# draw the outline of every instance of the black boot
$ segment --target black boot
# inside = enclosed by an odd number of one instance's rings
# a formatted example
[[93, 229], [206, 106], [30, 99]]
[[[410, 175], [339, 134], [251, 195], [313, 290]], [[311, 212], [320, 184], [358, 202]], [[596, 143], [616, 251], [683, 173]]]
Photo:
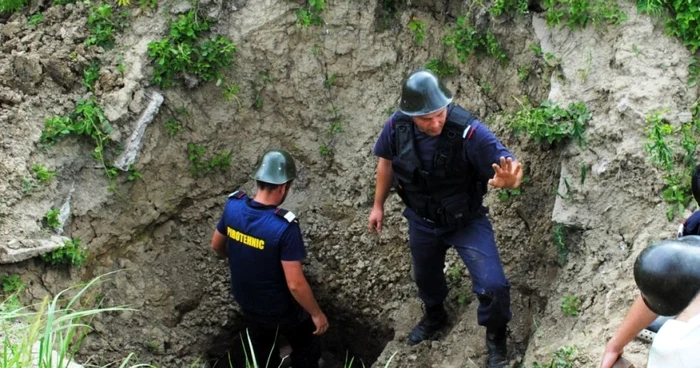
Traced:
[[488, 351], [488, 368], [505, 368], [508, 362], [507, 359], [507, 331], [506, 327], [495, 329], [487, 329], [486, 339], [486, 343]]
[[446, 324], [447, 320], [447, 314], [442, 304], [430, 307], [426, 307], [424, 315], [420, 321], [412, 330], [408, 338], [408, 345], [414, 345], [420, 343], [421, 341], [434, 339], [436, 337], [436, 333], [440, 331]]

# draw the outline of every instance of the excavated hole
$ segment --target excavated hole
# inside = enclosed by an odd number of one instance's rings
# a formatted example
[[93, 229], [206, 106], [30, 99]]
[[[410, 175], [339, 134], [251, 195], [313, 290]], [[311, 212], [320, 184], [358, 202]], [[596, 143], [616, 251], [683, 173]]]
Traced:
[[[321, 337], [323, 368], [348, 367], [370, 367], [377, 359], [389, 341], [394, 338], [394, 331], [386, 324], [375, 321], [355, 311], [338, 306], [330, 305], [324, 310], [328, 317], [331, 328]], [[244, 330], [226, 329], [232, 332], [217, 336], [212, 340], [217, 343], [204, 354], [211, 368], [245, 367], [245, 358], [242, 348], [242, 343], [247, 343]], [[289, 345], [284, 338], [279, 338], [278, 346], [285, 356], [290, 350]], [[346, 356], [348, 361], [354, 358], [352, 366], [345, 364]], [[229, 365], [229, 357], [231, 357], [231, 364]], [[242, 335], [244, 340], [240, 341]]]

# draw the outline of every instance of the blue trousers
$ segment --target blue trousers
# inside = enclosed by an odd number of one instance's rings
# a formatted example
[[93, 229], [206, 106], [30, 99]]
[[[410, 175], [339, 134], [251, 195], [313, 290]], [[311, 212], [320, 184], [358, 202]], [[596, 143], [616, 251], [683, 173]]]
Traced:
[[418, 294], [427, 307], [443, 303], [448, 293], [444, 270], [446, 251], [450, 246], [454, 247], [470, 273], [472, 281], [472, 290], [477, 296], [480, 303], [477, 313], [478, 323], [488, 329], [497, 329], [505, 327], [512, 317], [510, 309], [510, 285], [504, 273], [497, 250], [492, 225], [485, 215], [472, 220], [464, 227], [454, 230], [429, 227], [414, 221], [409, 221], [409, 243], [412, 255], [414, 276], [419, 292]]

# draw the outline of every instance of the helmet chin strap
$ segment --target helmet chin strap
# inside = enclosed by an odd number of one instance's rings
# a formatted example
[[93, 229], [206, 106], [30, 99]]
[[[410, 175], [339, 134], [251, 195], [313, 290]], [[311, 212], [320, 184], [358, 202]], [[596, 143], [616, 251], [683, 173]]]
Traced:
[[654, 244], [642, 251], [636, 260], [634, 267], [634, 275], [635, 281], [641, 292], [644, 301], [648, 308], [655, 313], [665, 316], [674, 316], [686, 309], [700, 291], [700, 236], [693, 235], [671, 240], [664, 240]]

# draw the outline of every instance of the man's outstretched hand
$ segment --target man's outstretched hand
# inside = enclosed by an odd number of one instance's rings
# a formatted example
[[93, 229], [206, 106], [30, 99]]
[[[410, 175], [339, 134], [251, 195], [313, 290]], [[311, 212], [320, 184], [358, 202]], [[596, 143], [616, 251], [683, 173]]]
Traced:
[[488, 184], [494, 187], [510, 189], [515, 189], [520, 186], [523, 176], [523, 172], [521, 164], [516, 159], [515, 161], [510, 157], [506, 158], [502, 157], [500, 159], [500, 167], [497, 163], [492, 165], [495, 173], [493, 178], [488, 181]]

